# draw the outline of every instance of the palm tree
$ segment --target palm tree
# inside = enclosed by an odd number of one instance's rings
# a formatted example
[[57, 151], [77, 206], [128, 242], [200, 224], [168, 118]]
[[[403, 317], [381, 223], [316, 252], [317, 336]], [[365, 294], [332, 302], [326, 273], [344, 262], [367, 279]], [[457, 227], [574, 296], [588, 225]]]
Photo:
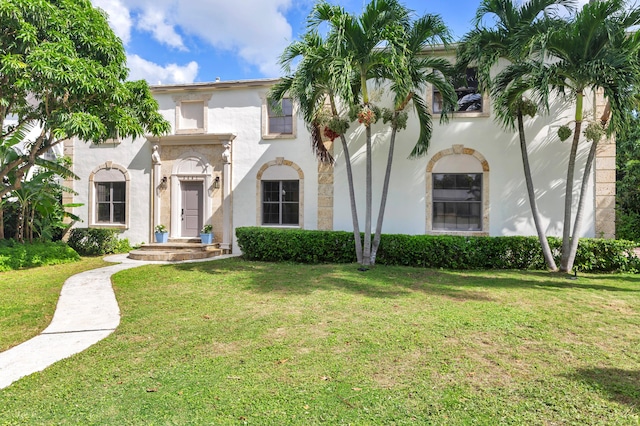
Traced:
[[[362, 266], [364, 270], [376, 260], [372, 254], [371, 228], [372, 222], [372, 136], [371, 125], [379, 119], [380, 110], [370, 101], [368, 83], [372, 81], [391, 80], [393, 84], [401, 83], [401, 67], [408, 64], [407, 59], [408, 45], [404, 39], [410, 26], [410, 11], [396, 0], [373, 0], [366, 5], [362, 14], [358, 16], [348, 13], [341, 7], [322, 1], [314, 7], [309, 22], [313, 28], [325, 22], [329, 27], [328, 44], [332, 58], [329, 68], [331, 84], [340, 100], [356, 112], [360, 123], [365, 126], [365, 163], [366, 171], [365, 182], [366, 192], [364, 242], [363, 249]], [[404, 87], [410, 81], [405, 74]], [[377, 229], [381, 228], [382, 219], [379, 215], [379, 225]], [[393, 155], [393, 146], [391, 146], [390, 159]], [[389, 160], [387, 170], [390, 170], [391, 163]], [[388, 189], [388, 174], [385, 185]], [[396, 106], [400, 106], [403, 102], [396, 102]], [[414, 105], [420, 102], [416, 99]]]
[[[356, 253], [358, 263], [362, 263], [362, 246], [354, 187], [351, 160], [345, 134], [348, 128], [348, 123], [338, 109], [335, 92], [331, 85], [331, 78], [329, 73], [331, 57], [325, 41], [316, 31], [310, 30], [301, 40], [293, 43], [287, 47], [281, 57], [280, 62], [287, 75], [270, 90], [269, 99], [275, 102], [279, 102], [287, 96], [295, 101], [310, 131], [312, 148], [319, 161], [332, 164], [334, 159], [327, 150], [323, 142], [322, 133], [323, 126], [329, 128], [340, 138], [346, 167]], [[292, 64], [299, 59], [295, 72], [292, 72]]]
[[[461, 70], [465, 70], [471, 63], [477, 67], [481, 90], [491, 92], [497, 119], [505, 128], [513, 130], [517, 127], [524, 173], [531, 213], [547, 267], [555, 271], [557, 267], [541, 222], [531, 173], [524, 127], [524, 115], [534, 116], [536, 112], [536, 105], [525, 98], [526, 93], [535, 87], [532, 80], [526, 76], [540, 66], [534, 61], [542, 61], [543, 55], [532, 50], [538, 40], [546, 34], [551, 26], [558, 22], [552, 15], [554, 9], [560, 6], [571, 10], [575, 0], [535, 0], [518, 5], [512, 0], [483, 0], [478, 9], [474, 20], [475, 28], [464, 37], [457, 51], [457, 61]], [[492, 80], [491, 72], [500, 59], [505, 59], [512, 64]], [[494, 24], [493, 28], [487, 28], [482, 24], [488, 20]]]
[[439, 16], [427, 14], [412, 22], [404, 30], [404, 35], [398, 38], [398, 44], [390, 47], [397, 52], [392, 56], [397, 59], [390, 64], [385, 77], [391, 82], [390, 88], [394, 96], [394, 105], [392, 110], [383, 110], [383, 120], [390, 123], [391, 131], [388, 156], [376, 228], [371, 251], [371, 265], [375, 264], [376, 255], [380, 243], [393, 159], [397, 132], [405, 128], [408, 116], [406, 109], [412, 105], [420, 124], [420, 134], [410, 156], [415, 158], [426, 154], [429, 146], [432, 132], [431, 113], [420, 93], [424, 91], [427, 84], [431, 84], [441, 93], [445, 107], [441, 117], [442, 122], [447, 121], [449, 108], [456, 104], [457, 96], [447, 77], [453, 74], [453, 69], [449, 61], [443, 58], [425, 56], [424, 49], [431, 45], [448, 45], [451, 40], [450, 32]]
[[[623, 0], [589, 2], [566, 24], [550, 33], [546, 42], [546, 49], [552, 59], [542, 71], [540, 88], [546, 97], [549, 91], [571, 98], [575, 103], [574, 129], [567, 169], [561, 271], [570, 272], [573, 267], [579, 236], [588, 181], [599, 138], [592, 133], [586, 138], [590, 146], [582, 178], [578, 204], [572, 229], [571, 225], [576, 159], [584, 118], [584, 102], [585, 90], [602, 88], [609, 104], [610, 118], [607, 129], [610, 133], [619, 130], [624, 126], [626, 108], [634, 103], [634, 95], [640, 83], [640, 66], [638, 55], [640, 48], [640, 35], [626, 33], [629, 28], [640, 23], [640, 9], [627, 10]], [[607, 124], [608, 116], [604, 116], [598, 125]], [[587, 131], [595, 128], [587, 126]]]

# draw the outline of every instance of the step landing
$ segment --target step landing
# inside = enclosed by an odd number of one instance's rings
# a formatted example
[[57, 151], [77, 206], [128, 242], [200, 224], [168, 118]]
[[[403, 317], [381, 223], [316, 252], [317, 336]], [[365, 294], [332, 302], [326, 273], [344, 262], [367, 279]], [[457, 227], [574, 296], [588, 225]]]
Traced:
[[157, 261], [178, 261], [204, 259], [213, 257], [223, 254], [218, 243], [210, 244], [203, 244], [199, 242], [177, 242], [171, 241], [167, 243], [157, 243], [145, 244], [138, 249], [130, 252], [128, 257], [134, 260]]

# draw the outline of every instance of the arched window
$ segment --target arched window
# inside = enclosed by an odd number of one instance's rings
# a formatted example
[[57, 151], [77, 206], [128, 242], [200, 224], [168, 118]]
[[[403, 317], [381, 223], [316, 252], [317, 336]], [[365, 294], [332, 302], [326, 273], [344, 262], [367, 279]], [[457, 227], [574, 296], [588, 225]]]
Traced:
[[257, 224], [265, 226], [287, 226], [302, 227], [303, 221], [303, 198], [304, 179], [302, 171], [297, 165], [281, 157], [264, 165], [257, 174], [257, 189], [259, 210], [257, 220]]
[[475, 150], [458, 145], [454, 145], [451, 149], [444, 150], [434, 155], [427, 167], [427, 233], [459, 233], [467, 235], [488, 235], [489, 227], [489, 167], [485, 158]]
[[109, 227], [127, 228], [129, 220], [128, 208], [129, 204], [129, 175], [124, 167], [107, 162], [96, 169], [92, 172], [89, 179], [90, 189], [89, 217], [90, 225], [96, 227], [104, 226]]

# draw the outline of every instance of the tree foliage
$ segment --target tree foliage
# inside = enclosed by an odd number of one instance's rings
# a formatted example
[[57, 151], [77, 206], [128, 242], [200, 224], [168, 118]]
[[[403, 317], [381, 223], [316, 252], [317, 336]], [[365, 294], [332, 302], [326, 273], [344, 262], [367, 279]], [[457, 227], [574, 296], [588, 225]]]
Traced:
[[[158, 105], [151, 95], [148, 85], [143, 81], [126, 81], [128, 73], [124, 48], [109, 26], [104, 13], [92, 7], [90, 0], [3, 0], [0, 4], [0, 103], [0, 148], [24, 125], [30, 124], [38, 131], [26, 141], [26, 154], [2, 164], [0, 170], [0, 197], [20, 187], [23, 178], [41, 155], [65, 140], [76, 137], [82, 140], [100, 143], [111, 138], [139, 137], [145, 134], [161, 135], [169, 131], [169, 124], [157, 111]], [[10, 173], [14, 177], [7, 183]]]

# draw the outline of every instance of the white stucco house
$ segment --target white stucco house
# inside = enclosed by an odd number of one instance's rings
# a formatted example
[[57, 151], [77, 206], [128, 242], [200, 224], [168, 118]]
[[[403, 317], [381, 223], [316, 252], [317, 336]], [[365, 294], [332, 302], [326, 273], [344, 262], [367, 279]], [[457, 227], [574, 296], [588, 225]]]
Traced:
[[[172, 133], [160, 138], [147, 137], [134, 140], [117, 140], [98, 145], [74, 139], [65, 144], [65, 154], [73, 158], [73, 171], [82, 179], [66, 183], [77, 192], [72, 201], [85, 204], [72, 212], [84, 220], [73, 226], [116, 228], [133, 243], [152, 243], [154, 225], [165, 224], [174, 240], [195, 237], [204, 224], [212, 224], [215, 240], [223, 250], [238, 252], [234, 229], [245, 226], [267, 226], [327, 230], [352, 230], [344, 157], [339, 141], [326, 143], [336, 159], [334, 167], [318, 164], [311, 150], [308, 131], [292, 104], [286, 102], [278, 115], [267, 106], [267, 93], [276, 80], [266, 79], [157, 86], [151, 88], [162, 114], [172, 125]], [[471, 80], [466, 88], [459, 88], [460, 109], [447, 124], [439, 124], [439, 95], [427, 87], [425, 95], [434, 112], [432, 141], [427, 155], [418, 159], [408, 159], [419, 131], [417, 119], [410, 114], [408, 128], [398, 134], [383, 233], [490, 235], [535, 235], [526, 192], [517, 134], [504, 131], [495, 123], [489, 98], [480, 96]], [[539, 207], [547, 234], [561, 236], [566, 168], [570, 142], [561, 143], [556, 134], [558, 126], [571, 121], [571, 111], [557, 106], [551, 115], [526, 121], [533, 177], [538, 193]], [[614, 237], [615, 171], [615, 143], [609, 140], [601, 145], [591, 176], [582, 231], [583, 236]], [[364, 130], [353, 123], [348, 134], [360, 214], [364, 214]], [[389, 133], [381, 122], [373, 126], [374, 206], [378, 205], [386, 161]], [[588, 101], [594, 116], [605, 106], [603, 97], [592, 93]], [[581, 152], [579, 169], [583, 167], [586, 152]]]

